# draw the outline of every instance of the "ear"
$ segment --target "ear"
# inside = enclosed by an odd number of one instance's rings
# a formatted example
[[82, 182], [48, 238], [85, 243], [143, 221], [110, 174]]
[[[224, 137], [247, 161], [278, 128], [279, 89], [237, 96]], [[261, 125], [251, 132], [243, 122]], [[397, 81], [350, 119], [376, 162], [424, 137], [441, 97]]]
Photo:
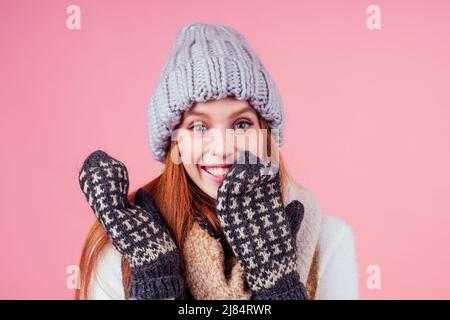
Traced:
[[304, 208], [303, 204], [299, 201], [297, 200], [293, 200], [293, 201], [289, 203], [285, 209], [286, 214], [293, 236], [296, 237], [301, 225], [304, 215]]

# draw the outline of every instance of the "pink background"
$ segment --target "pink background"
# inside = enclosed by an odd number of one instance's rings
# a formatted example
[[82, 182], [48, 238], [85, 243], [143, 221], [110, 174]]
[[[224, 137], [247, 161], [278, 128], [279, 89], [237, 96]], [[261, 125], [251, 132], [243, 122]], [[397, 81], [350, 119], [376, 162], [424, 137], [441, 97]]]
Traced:
[[[79, 188], [77, 177], [82, 161], [91, 151], [101, 148], [128, 165], [133, 190], [151, 179], [160, 165], [151, 158], [147, 135], [147, 103], [178, 30], [189, 22], [224, 23], [240, 31], [248, 40], [274, 78], [282, 94], [288, 119], [285, 144], [281, 149], [294, 176], [317, 196], [325, 214], [341, 217], [351, 225], [355, 233], [359, 266], [361, 299], [450, 298], [449, 214], [450, 178], [450, 1], [189, 1], [75, 1], [81, 8], [81, 30], [67, 30], [66, 25], [66, 8], [72, 1], [9, 1], [0, 2], [0, 137], [1, 141], [0, 218], [0, 298], [72, 298], [74, 292], [66, 288], [66, 266], [78, 264], [82, 243], [94, 217]], [[380, 5], [382, 28], [379, 32], [366, 29], [366, 7], [371, 4]], [[376, 264], [382, 269], [381, 290], [369, 290], [366, 286], [366, 267]]]

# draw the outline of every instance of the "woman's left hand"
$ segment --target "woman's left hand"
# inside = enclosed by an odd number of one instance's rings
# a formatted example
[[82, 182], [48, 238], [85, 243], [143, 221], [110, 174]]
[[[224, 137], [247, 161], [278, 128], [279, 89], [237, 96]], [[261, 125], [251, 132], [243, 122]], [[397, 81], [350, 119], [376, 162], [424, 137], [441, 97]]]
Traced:
[[307, 293], [299, 277], [297, 265], [296, 233], [298, 232], [303, 217], [304, 209], [300, 201], [294, 200], [285, 207], [283, 205], [280, 182], [280, 173], [277, 166], [275, 171], [270, 163], [262, 163], [261, 159], [248, 151], [240, 152], [238, 162], [232, 166], [219, 187], [218, 191], [216, 212], [224, 232], [244, 270], [245, 276], [253, 295], [252, 299], [259, 300], [301, 300], [308, 299]]

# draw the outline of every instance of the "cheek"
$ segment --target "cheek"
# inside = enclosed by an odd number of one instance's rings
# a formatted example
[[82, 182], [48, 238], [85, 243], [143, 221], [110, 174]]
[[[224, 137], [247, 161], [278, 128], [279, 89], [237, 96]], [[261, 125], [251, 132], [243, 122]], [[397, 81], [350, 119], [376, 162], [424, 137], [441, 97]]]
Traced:
[[197, 164], [201, 160], [203, 152], [201, 139], [193, 137], [188, 136], [184, 136], [183, 138], [178, 141], [181, 157], [183, 164], [188, 165], [193, 165]]
[[265, 150], [266, 146], [265, 141], [266, 141], [263, 132], [258, 129], [250, 129], [243, 135], [236, 140], [236, 148], [240, 150], [247, 150], [256, 155], [260, 157], [267, 153]]
[[198, 184], [200, 178], [200, 174], [198, 170], [196, 165], [191, 164], [187, 164], [183, 163], [184, 168], [188, 176], [197, 184]]

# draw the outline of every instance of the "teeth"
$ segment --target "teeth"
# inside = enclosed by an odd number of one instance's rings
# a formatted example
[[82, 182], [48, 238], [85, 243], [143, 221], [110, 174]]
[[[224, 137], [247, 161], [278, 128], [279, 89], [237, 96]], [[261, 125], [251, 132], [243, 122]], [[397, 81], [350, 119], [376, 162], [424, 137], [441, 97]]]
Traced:
[[215, 176], [222, 177], [226, 175], [229, 170], [229, 168], [206, 168], [205, 167], [206, 171]]

